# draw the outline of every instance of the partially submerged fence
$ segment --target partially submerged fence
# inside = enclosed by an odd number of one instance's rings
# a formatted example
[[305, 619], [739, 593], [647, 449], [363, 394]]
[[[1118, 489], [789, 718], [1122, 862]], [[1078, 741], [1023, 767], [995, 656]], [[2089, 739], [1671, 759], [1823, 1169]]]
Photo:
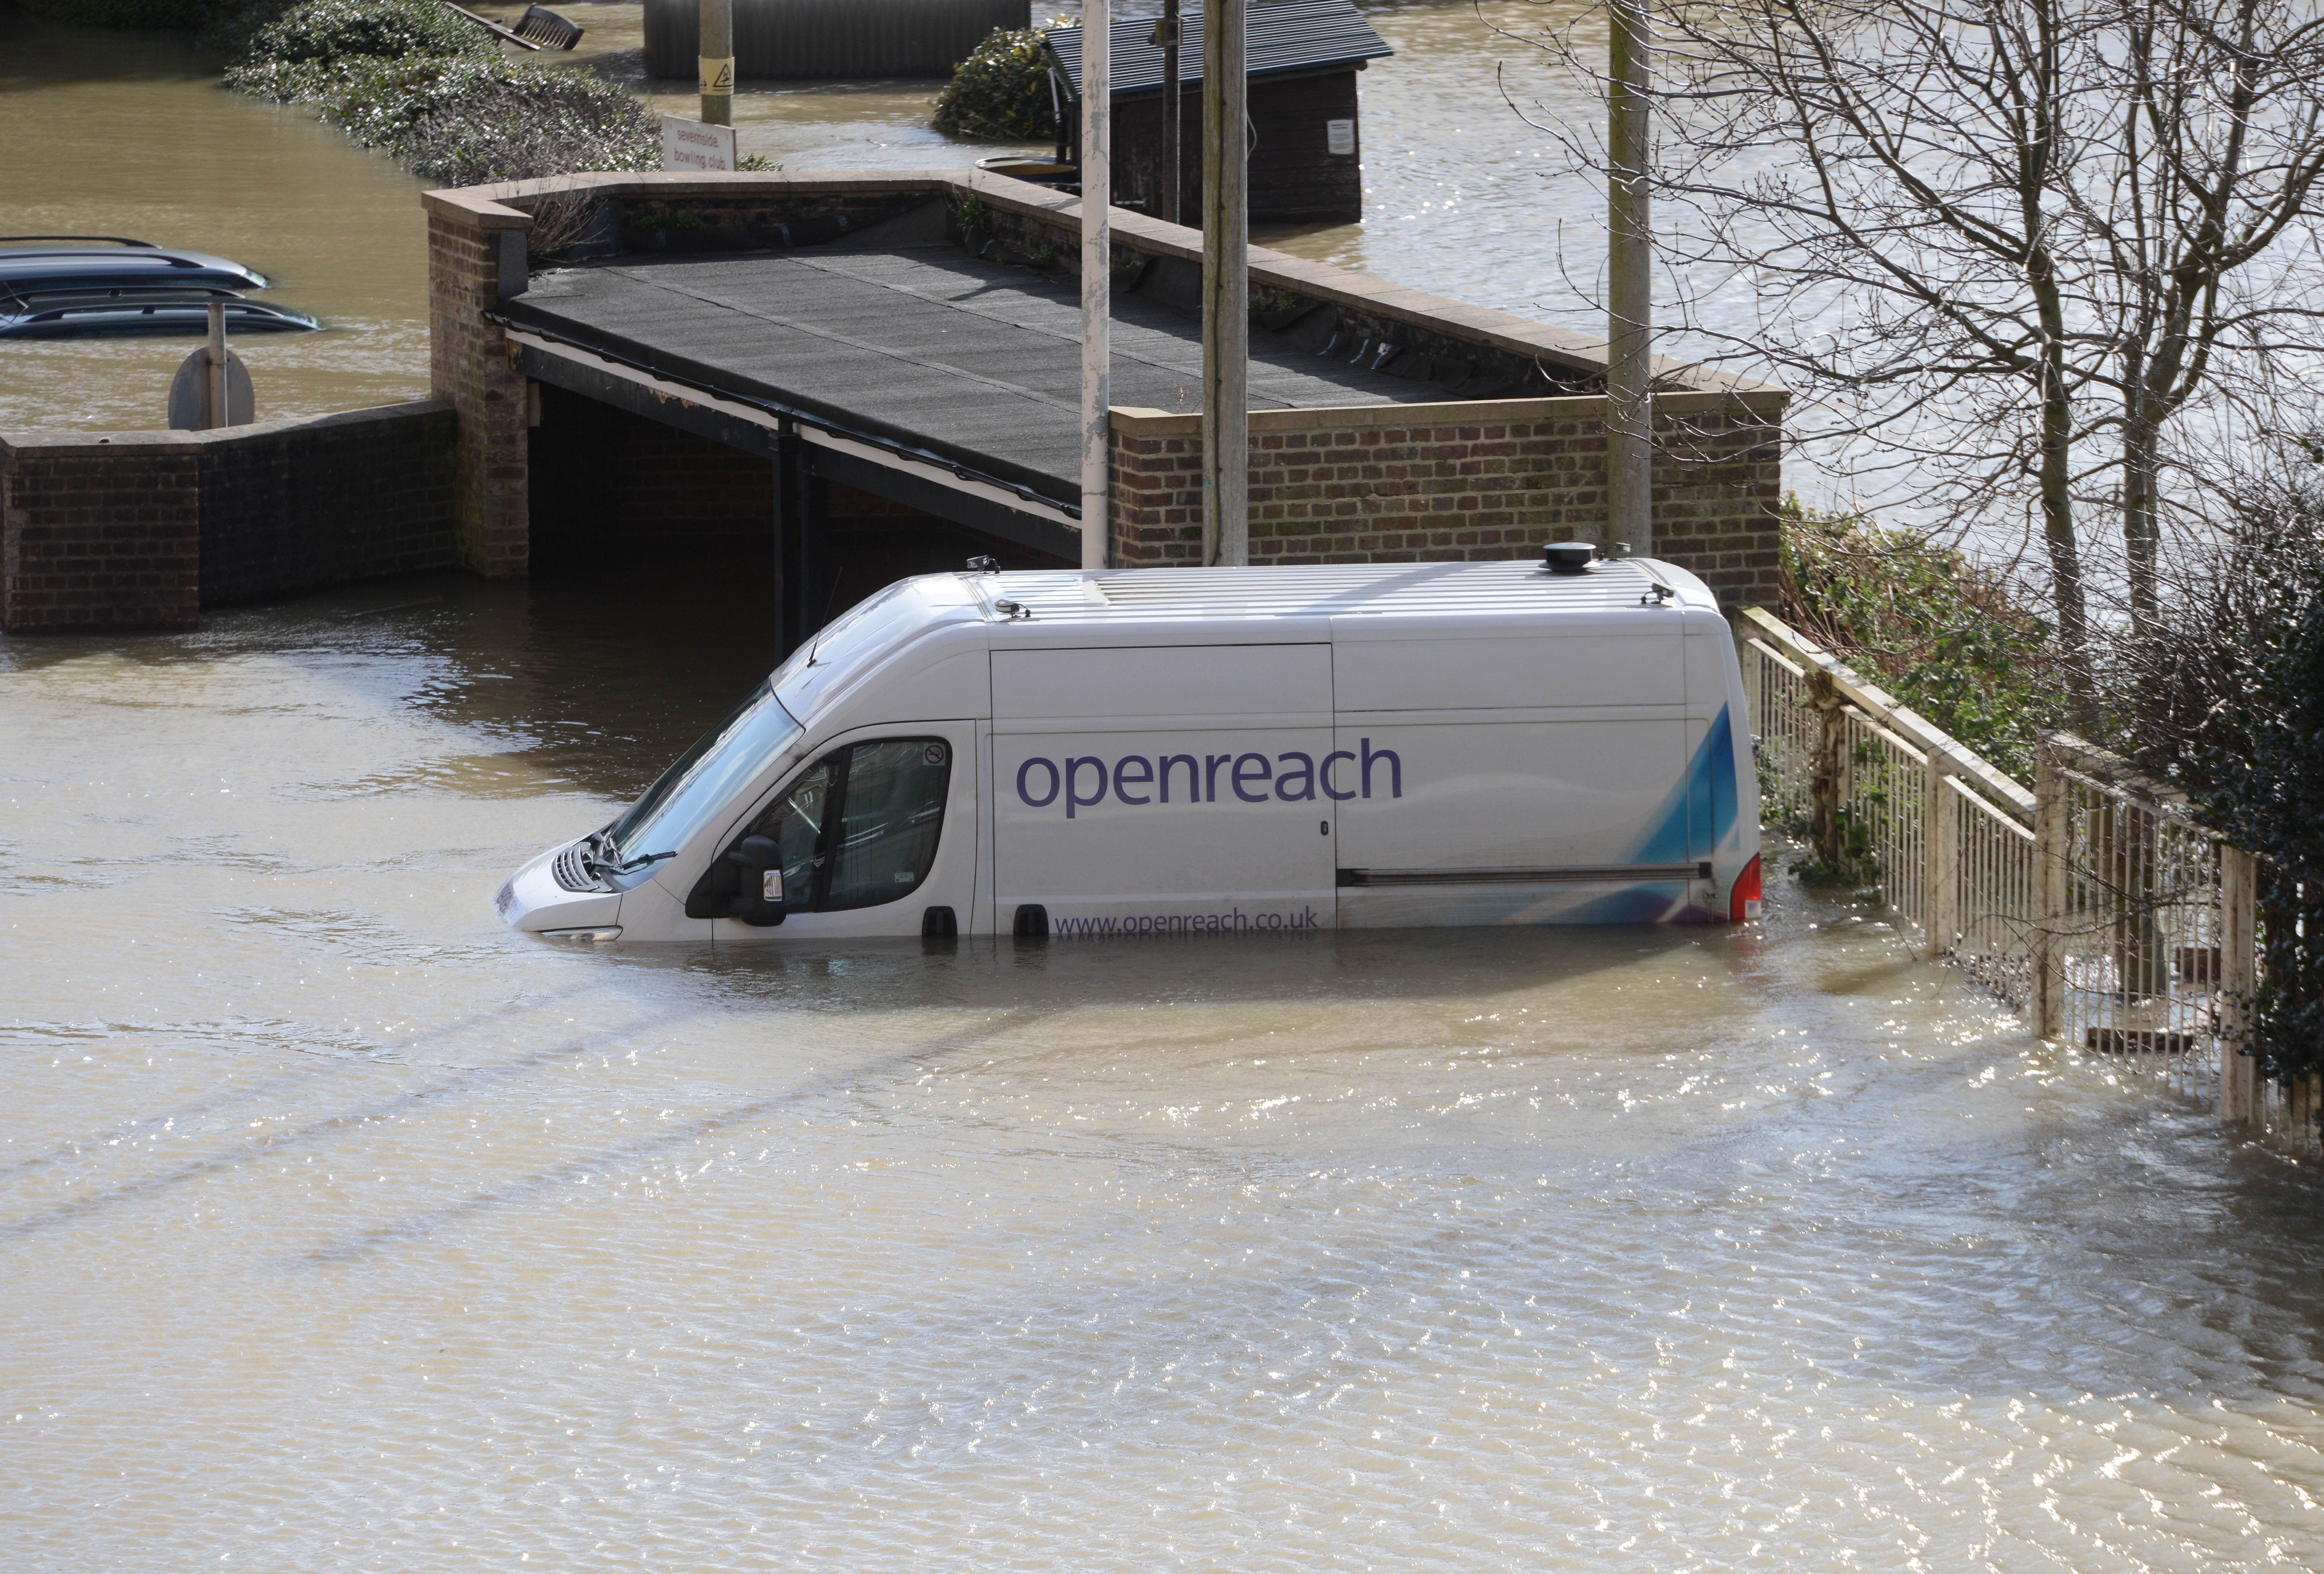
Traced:
[[2108, 752], [2061, 733], [2043, 740], [2035, 787], [2030, 791], [1775, 618], [1757, 609], [1745, 612], [1744, 669], [1757, 743], [1764, 813], [1796, 829], [1838, 874], [1873, 889], [1920, 938], [1926, 954], [1952, 962], [2026, 1014], [2039, 1034], [2089, 1054], [2110, 1055], [2218, 1109], [2222, 1117], [2317, 1143], [2324, 1091], [2314, 1078], [2291, 1089], [2258, 1082], [2255, 1059], [2239, 1051], [2241, 1014], [2258, 978], [2255, 860], [2194, 821], [2184, 796]]

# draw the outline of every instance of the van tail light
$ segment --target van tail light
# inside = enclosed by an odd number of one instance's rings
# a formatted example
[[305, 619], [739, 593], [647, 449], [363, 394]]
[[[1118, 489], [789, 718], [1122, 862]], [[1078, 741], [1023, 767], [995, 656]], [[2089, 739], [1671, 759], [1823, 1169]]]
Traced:
[[1759, 918], [1763, 898], [1760, 856], [1755, 855], [1735, 880], [1730, 895], [1729, 921], [1738, 923]]

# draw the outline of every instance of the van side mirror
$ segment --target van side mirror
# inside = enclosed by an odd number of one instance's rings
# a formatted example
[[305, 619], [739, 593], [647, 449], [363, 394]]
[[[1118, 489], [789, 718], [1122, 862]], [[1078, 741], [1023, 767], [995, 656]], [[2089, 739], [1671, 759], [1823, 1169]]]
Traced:
[[787, 914], [783, 893], [781, 852], [778, 842], [762, 834], [746, 837], [724, 855], [723, 861], [736, 871], [735, 888], [726, 915], [752, 926], [774, 926], [784, 923]]

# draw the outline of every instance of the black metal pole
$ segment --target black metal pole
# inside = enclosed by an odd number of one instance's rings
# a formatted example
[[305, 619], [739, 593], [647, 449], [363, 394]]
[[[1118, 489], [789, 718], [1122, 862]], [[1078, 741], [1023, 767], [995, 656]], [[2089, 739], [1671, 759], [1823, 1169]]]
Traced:
[[1163, 143], [1165, 156], [1159, 217], [1173, 225], [1185, 222], [1182, 203], [1182, 90], [1180, 83], [1180, 0], [1164, 0], [1162, 20], [1157, 30], [1163, 47]]
[[787, 658], [805, 637], [807, 626], [802, 606], [806, 586], [802, 557], [805, 535], [805, 506], [801, 441], [795, 428], [787, 425], [778, 436], [773, 463], [774, 592], [777, 658]]

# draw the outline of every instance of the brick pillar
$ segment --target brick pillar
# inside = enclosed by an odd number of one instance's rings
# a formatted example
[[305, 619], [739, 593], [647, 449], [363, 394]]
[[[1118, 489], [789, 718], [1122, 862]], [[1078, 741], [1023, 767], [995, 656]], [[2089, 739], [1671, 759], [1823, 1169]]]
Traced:
[[521, 577], [529, 567], [529, 522], [527, 389], [502, 329], [484, 320], [481, 314], [523, 287], [523, 235], [532, 222], [524, 213], [460, 193], [428, 193], [431, 382], [434, 397], [451, 402], [458, 415], [455, 492], [455, 540], [459, 565], [488, 577]]
[[1726, 610], [1777, 606], [1781, 484], [1780, 444], [1784, 397], [1778, 393], [1729, 395], [1691, 393], [1657, 395], [1652, 496], [1656, 534], [1655, 555], [1702, 578]]
[[1111, 413], [1111, 507], [1110, 564], [1121, 568], [1196, 566], [1201, 562], [1201, 417], [1118, 407]]
[[163, 434], [50, 434], [0, 440], [0, 627], [12, 633], [191, 629], [198, 615], [198, 506], [201, 446], [185, 435]]

